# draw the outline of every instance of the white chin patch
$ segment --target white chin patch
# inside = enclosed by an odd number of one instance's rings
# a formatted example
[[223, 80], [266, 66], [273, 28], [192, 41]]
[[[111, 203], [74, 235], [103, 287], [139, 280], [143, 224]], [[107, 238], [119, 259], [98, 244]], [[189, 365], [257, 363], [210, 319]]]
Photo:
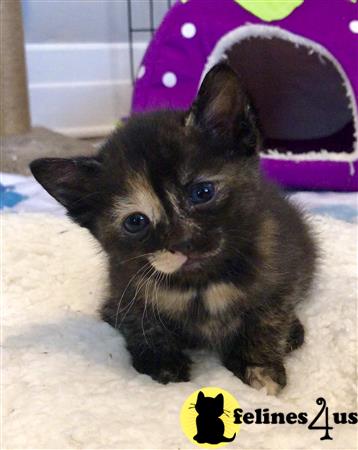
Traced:
[[155, 269], [166, 274], [170, 274], [178, 270], [187, 260], [187, 256], [179, 252], [172, 253], [168, 251], [162, 250], [164, 251], [159, 251], [149, 258], [150, 262]]

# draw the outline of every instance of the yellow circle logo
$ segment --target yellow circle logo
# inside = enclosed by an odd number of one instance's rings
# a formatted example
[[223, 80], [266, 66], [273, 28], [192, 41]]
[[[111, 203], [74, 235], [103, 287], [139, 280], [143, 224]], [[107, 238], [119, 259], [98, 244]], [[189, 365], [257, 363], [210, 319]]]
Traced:
[[228, 392], [222, 389], [215, 387], [205, 387], [196, 391], [187, 398], [182, 407], [180, 417], [181, 426], [183, 431], [190, 441], [200, 447], [205, 448], [212, 448], [221, 447], [236, 439], [240, 429], [240, 425], [235, 423], [234, 412], [235, 408], [240, 408], [238, 401]]

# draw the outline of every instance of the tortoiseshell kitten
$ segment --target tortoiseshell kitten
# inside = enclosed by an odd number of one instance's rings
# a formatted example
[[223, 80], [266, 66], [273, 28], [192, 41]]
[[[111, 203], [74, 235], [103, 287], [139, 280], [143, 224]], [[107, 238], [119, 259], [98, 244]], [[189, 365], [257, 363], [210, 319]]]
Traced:
[[206, 76], [189, 112], [163, 111], [135, 116], [112, 135], [96, 156], [71, 159], [40, 158], [31, 164], [32, 173], [50, 194], [66, 207], [71, 218], [80, 225], [88, 228], [107, 252], [110, 264], [110, 292], [101, 310], [103, 319], [120, 330], [125, 338], [135, 369], [162, 383], [189, 380], [191, 360], [183, 350], [201, 346], [216, 351], [225, 366], [243, 381], [256, 388], [265, 386], [269, 394], [276, 394], [286, 383], [284, 356], [303, 343], [304, 330], [295, 313], [295, 307], [306, 295], [314, 274], [315, 246], [299, 213], [260, 175], [258, 155], [260, 140], [253, 111], [236, 74], [224, 63], [212, 68]]

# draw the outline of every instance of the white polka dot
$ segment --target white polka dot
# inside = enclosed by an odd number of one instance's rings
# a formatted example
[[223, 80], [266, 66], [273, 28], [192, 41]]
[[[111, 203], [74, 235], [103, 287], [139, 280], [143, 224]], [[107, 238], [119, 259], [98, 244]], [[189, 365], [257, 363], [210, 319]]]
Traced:
[[352, 20], [349, 25], [350, 31], [357, 34], [358, 32], [358, 20]]
[[175, 86], [177, 82], [177, 78], [175, 74], [172, 72], [167, 72], [163, 75], [162, 79], [163, 85], [169, 88], [171, 88]]
[[188, 39], [193, 38], [195, 35], [197, 30], [196, 29], [195, 25], [192, 23], [184, 23], [181, 28], [181, 32], [182, 36]]
[[145, 75], [146, 69], [144, 65], [142, 65], [142, 67], [141, 65], [138, 71], [137, 78], [138, 79], [140, 79]]

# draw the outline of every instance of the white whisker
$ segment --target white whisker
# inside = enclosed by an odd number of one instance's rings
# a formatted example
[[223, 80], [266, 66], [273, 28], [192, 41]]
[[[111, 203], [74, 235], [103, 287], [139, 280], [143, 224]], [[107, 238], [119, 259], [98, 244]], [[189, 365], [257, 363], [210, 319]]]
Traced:
[[115, 322], [115, 328], [117, 328], [118, 315], [120, 311], [120, 306], [125, 294], [129, 287], [131, 283], [139, 273], [149, 265], [149, 263], [146, 263], [131, 277], [125, 288], [122, 293], [121, 297], [118, 303], [117, 308]]
[[153, 253], [151, 252], [150, 253], [146, 253], [127, 259], [119, 262], [121, 263], [119, 264], [123, 264], [130, 261], [141, 258], [148, 256], [148, 257], [153, 256]]
[[145, 278], [148, 273], [150, 273], [150, 272], [152, 268], [150, 267], [146, 267], [146, 270], [144, 274], [142, 274], [137, 286], [135, 293], [129, 304], [122, 310], [122, 312], [125, 311], [125, 313], [120, 322], [118, 326], [119, 328], [122, 323], [129, 312], [129, 311], [134, 304], [137, 296], [140, 290], [145, 283], [146, 279]]

